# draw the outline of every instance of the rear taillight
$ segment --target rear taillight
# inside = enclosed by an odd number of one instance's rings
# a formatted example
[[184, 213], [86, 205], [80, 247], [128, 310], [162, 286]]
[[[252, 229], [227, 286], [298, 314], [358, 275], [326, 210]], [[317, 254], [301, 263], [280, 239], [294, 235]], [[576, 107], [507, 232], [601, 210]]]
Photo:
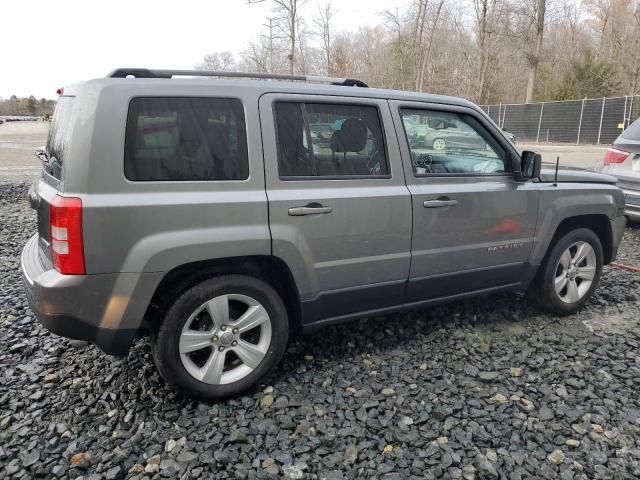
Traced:
[[628, 157], [631, 153], [611, 147], [610, 147], [607, 152], [604, 159], [604, 165], [606, 166], [612, 164], [619, 164], [624, 162]]
[[56, 270], [64, 274], [85, 274], [82, 232], [82, 202], [81, 198], [56, 196], [50, 204], [50, 235], [53, 263]]

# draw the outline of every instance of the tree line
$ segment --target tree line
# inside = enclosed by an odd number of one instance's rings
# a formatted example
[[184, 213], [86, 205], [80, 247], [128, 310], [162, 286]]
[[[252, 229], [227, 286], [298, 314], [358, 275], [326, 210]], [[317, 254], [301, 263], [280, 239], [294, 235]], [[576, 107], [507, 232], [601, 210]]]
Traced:
[[47, 114], [52, 114], [56, 104], [55, 100], [50, 100], [45, 98], [37, 99], [33, 96], [25, 97], [17, 97], [16, 95], [12, 95], [9, 99], [0, 99], [0, 115], [11, 116], [43, 116]]
[[238, 54], [226, 51], [208, 53], [197, 67], [201, 69], [325, 75], [358, 78], [372, 86], [462, 96], [479, 103], [526, 102], [640, 94], [640, 0], [462, 0], [411, 0], [405, 7], [381, 12], [379, 25], [359, 27], [356, 31], [340, 31], [335, 28], [336, 18], [341, 14], [338, 2], [315, 3], [311, 0], [247, 0], [249, 4], [267, 2], [272, 5], [272, 15], [266, 19], [261, 32]]

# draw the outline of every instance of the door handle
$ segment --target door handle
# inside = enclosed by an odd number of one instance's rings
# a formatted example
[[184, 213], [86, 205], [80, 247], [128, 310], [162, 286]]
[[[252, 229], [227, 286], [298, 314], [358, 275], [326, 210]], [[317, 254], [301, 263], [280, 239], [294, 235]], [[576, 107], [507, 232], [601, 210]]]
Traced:
[[423, 206], [426, 208], [434, 208], [443, 207], [456, 206], [458, 202], [454, 199], [438, 199], [434, 200], [428, 200], [424, 201]]
[[320, 206], [311, 206], [295, 207], [289, 208], [288, 213], [291, 216], [302, 216], [320, 214], [327, 214], [332, 212], [332, 208], [327, 206], [323, 206], [319, 205]]

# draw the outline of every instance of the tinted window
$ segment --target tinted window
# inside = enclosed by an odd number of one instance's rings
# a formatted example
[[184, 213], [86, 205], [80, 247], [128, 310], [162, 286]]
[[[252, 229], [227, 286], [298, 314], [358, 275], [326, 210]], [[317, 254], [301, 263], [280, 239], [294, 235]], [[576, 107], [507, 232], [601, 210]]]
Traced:
[[248, 159], [244, 113], [241, 102], [236, 99], [200, 98], [136, 98], [131, 101], [127, 122], [125, 146], [125, 176], [131, 180], [146, 181], [213, 180], [242, 180], [248, 178]]
[[627, 139], [636, 140], [640, 141], [640, 118], [633, 123], [623, 132], [622, 137]]
[[286, 102], [279, 102], [275, 106], [279, 171], [281, 177], [302, 177], [313, 176], [336, 177], [361, 176], [386, 176], [389, 172], [385, 144], [378, 109], [372, 106]]
[[61, 96], [58, 100], [55, 109], [47, 140], [46, 149], [48, 161], [44, 166], [45, 171], [57, 179], [61, 178], [62, 165], [68, 148], [72, 132], [73, 108], [75, 97], [67, 96]]
[[468, 115], [456, 113], [413, 109], [401, 109], [401, 114], [411, 154], [414, 176], [434, 174], [472, 174], [476, 175], [502, 173], [506, 168], [506, 152], [476, 119]]

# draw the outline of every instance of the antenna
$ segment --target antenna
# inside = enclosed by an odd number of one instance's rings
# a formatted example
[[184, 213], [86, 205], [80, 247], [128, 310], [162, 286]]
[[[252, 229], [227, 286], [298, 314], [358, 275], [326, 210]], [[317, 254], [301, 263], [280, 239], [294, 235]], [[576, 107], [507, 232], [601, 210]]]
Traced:
[[558, 176], [559, 160], [559, 156], [557, 156], [555, 171], [553, 186], [556, 187], [557, 187]]

